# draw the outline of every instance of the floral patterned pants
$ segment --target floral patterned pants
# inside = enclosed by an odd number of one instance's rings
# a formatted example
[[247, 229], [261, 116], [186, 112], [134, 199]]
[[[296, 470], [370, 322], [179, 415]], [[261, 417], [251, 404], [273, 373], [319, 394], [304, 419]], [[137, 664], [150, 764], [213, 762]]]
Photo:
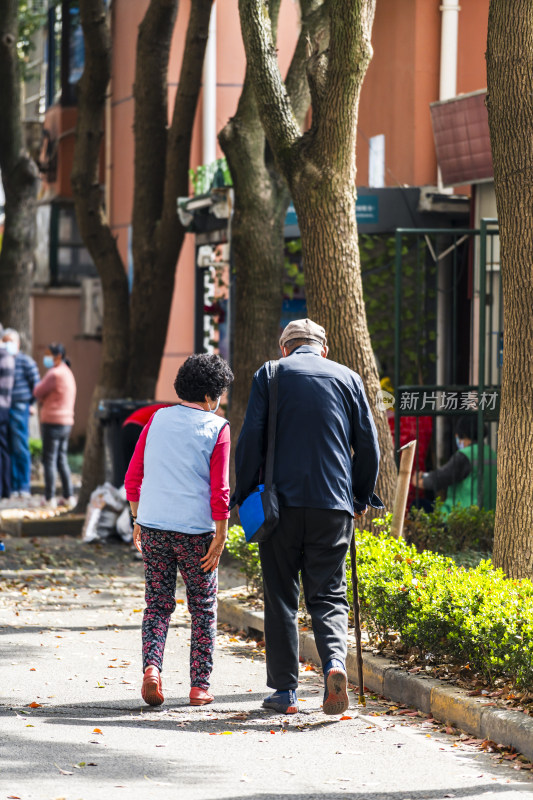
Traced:
[[213, 655], [216, 633], [217, 593], [217, 571], [204, 573], [199, 559], [206, 553], [212, 538], [212, 533], [192, 535], [169, 531], [157, 531], [141, 526], [141, 543], [145, 572], [145, 594], [146, 606], [143, 617], [142, 630], [143, 671], [150, 665], [156, 665], [161, 672], [165, 644], [171, 615], [176, 608], [175, 593], [178, 567], [185, 584], [188, 608], [191, 616], [192, 629], [191, 634], [190, 674], [191, 686], [207, 689], [213, 665]]

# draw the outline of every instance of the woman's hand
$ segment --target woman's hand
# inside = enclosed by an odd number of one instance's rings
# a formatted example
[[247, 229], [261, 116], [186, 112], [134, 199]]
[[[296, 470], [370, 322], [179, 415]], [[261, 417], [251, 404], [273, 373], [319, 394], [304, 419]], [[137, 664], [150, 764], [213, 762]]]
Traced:
[[133, 530], [133, 542], [137, 550], [142, 554], [141, 541], [141, 529], [139, 524], [135, 523]]
[[362, 517], [367, 512], [368, 508], [368, 506], [365, 506], [365, 508], [359, 512], [355, 511], [353, 516], [355, 520], [356, 519]]
[[216, 531], [209, 548], [207, 554], [200, 559], [201, 564], [204, 572], [213, 572], [218, 566], [225, 544], [227, 538], [228, 524], [228, 520], [216, 520]]

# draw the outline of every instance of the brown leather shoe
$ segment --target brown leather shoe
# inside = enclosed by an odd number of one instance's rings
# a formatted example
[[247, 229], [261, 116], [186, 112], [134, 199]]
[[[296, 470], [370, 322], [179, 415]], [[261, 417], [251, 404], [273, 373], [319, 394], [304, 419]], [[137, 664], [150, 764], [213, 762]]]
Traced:
[[164, 697], [162, 691], [162, 686], [160, 674], [158, 668], [152, 665], [145, 669], [141, 693], [143, 699], [148, 705], [155, 706], [161, 705], [164, 701]]
[[199, 687], [192, 687], [190, 693], [190, 704], [196, 706], [208, 704], [213, 702], [214, 698], [208, 691], [203, 689]]

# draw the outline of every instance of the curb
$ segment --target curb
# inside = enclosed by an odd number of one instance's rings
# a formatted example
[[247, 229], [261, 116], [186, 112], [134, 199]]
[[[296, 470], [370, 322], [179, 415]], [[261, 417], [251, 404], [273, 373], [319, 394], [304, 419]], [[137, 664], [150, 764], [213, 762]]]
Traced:
[[[363, 653], [363, 669], [365, 686], [371, 691], [406, 705], [412, 706], [450, 726], [455, 727], [480, 739], [487, 739], [508, 747], [513, 747], [533, 762], [533, 718], [518, 712], [489, 706], [483, 698], [469, 697], [466, 691], [446, 686], [436, 679], [417, 676], [406, 672], [390, 659]], [[253, 630], [264, 632], [264, 613], [248, 609], [228, 592], [221, 592], [218, 599], [218, 620], [241, 630]], [[300, 653], [305, 659], [320, 664], [313, 633], [299, 632]], [[357, 661], [355, 648], [349, 646], [346, 664], [349, 682], [357, 684]]]
[[15, 537], [22, 537], [27, 538], [36, 537], [59, 536], [68, 536], [77, 537], [81, 536], [82, 527], [85, 519], [85, 515], [73, 514], [68, 514], [42, 520], [24, 519], [2, 519], [0, 514], [0, 532], [9, 534]]

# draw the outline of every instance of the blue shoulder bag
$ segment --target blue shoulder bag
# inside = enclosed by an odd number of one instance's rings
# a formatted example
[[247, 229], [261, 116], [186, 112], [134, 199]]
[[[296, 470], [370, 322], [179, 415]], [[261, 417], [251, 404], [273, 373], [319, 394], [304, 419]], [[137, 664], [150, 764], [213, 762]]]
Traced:
[[274, 360], [271, 364], [271, 378], [269, 382], [269, 407], [266, 462], [264, 476], [264, 483], [259, 485], [244, 501], [239, 508], [239, 515], [247, 543], [263, 542], [269, 539], [279, 522], [279, 506], [276, 488], [273, 484], [273, 478], [276, 430], [278, 398], [278, 362]]

